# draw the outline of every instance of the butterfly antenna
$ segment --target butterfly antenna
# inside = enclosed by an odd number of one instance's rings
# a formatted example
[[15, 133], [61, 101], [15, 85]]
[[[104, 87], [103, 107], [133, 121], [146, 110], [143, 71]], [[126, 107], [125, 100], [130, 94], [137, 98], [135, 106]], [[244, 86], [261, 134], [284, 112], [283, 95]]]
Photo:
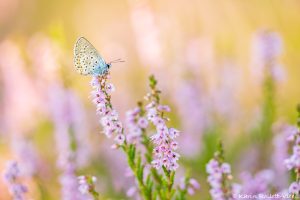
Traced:
[[125, 61], [121, 59], [117, 59], [112, 61], [109, 63], [114, 63], [125, 62]]

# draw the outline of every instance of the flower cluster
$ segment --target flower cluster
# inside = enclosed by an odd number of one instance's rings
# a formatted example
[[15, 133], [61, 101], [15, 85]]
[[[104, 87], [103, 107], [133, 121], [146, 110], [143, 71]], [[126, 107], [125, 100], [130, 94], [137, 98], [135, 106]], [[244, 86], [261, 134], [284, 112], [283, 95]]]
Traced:
[[51, 88], [50, 98], [51, 114], [54, 127], [55, 139], [58, 156], [57, 161], [57, 165], [61, 172], [59, 180], [61, 185], [61, 200], [80, 200], [84, 197], [78, 192], [77, 188], [78, 186], [76, 172], [78, 169], [86, 164], [89, 158], [89, 144], [87, 138], [87, 131], [83, 124], [85, 124], [84, 112], [77, 95], [71, 89], [66, 89], [61, 85], [56, 85]]
[[291, 184], [289, 187], [289, 193], [294, 194], [299, 194], [300, 192], [300, 130], [295, 127], [290, 127], [290, 134], [287, 139], [289, 141], [295, 142], [294, 143], [293, 150], [293, 154], [287, 159], [285, 160], [285, 164], [288, 170], [294, 170], [297, 176], [296, 179], [296, 181], [292, 183]]
[[9, 191], [12, 196], [14, 200], [23, 200], [25, 199], [24, 195], [27, 191], [27, 187], [20, 183], [19, 182], [20, 174], [20, 170], [18, 165], [17, 162], [13, 161], [9, 161], [11, 162], [8, 162], [6, 170], [4, 173], [4, 180], [6, 183], [9, 189]]
[[280, 81], [284, 80], [285, 76], [285, 72], [281, 65], [279, 64], [278, 59], [278, 58], [281, 54], [283, 50], [283, 47], [282, 40], [279, 34], [275, 32], [264, 30], [259, 32], [255, 35], [253, 42], [253, 65], [256, 66], [252, 69], [255, 75], [260, 79], [262, 78], [261, 75], [265, 75], [267, 73], [261, 73], [265, 71], [264, 70], [275, 80], [280, 82]]
[[254, 47], [253, 47], [257, 52], [257, 56], [260, 56], [261, 60], [268, 62], [273, 60], [277, 58], [282, 52], [282, 40], [279, 34], [278, 33], [264, 30], [259, 32], [258, 32], [255, 38], [254, 39]]
[[205, 130], [209, 127], [210, 119], [208, 108], [207, 104], [199, 93], [202, 94], [202, 92], [197, 86], [196, 81], [192, 80], [185, 81], [180, 82], [179, 86], [174, 92], [174, 96], [173, 98], [178, 110], [179, 116], [181, 118], [182, 130], [187, 133], [184, 137], [180, 138], [181, 147], [181, 151], [180, 151], [182, 155], [191, 157], [196, 156], [196, 154], [200, 152], [201, 148], [201, 139]]
[[119, 117], [117, 111], [113, 109], [111, 102], [111, 98], [110, 94], [114, 91], [114, 87], [112, 83], [107, 83], [107, 79], [111, 78], [106, 74], [102, 76], [94, 76], [91, 82], [91, 86], [93, 87], [93, 91], [91, 93], [93, 99], [93, 103], [96, 105], [97, 113], [97, 114], [101, 116], [101, 117], [100, 121], [104, 129], [104, 134], [109, 138], [115, 134], [115, 141], [117, 145], [122, 145], [125, 141], [125, 137], [123, 133], [123, 128], [122, 124], [119, 119]]
[[[178, 167], [177, 162], [180, 156], [174, 151], [178, 148], [178, 144], [174, 139], [179, 135], [179, 131], [173, 128], [167, 128], [166, 122], [169, 120], [164, 116], [165, 112], [170, 112], [170, 107], [159, 103], [159, 92], [156, 88], [156, 80], [152, 75], [150, 78], [150, 86], [152, 90], [147, 96], [148, 103], [145, 107], [142, 102], [138, 102], [137, 107], [131, 110], [126, 113], [126, 130], [129, 133], [125, 135], [123, 127], [118, 118], [118, 114], [113, 108], [111, 101], [111, 93], [114, 89], [113, 85], [106, 82], [109, 77], [107, 73], [103, 75], [93, 77], [91, 84], [93, 88], [92, 94], [93, 100], [97, 108], [97, 114], [101, 116], [100, 122], [104, 128], [104, 132], [107, 137], [115, 136], [116, 143], [113, 147], [120, 147], [126, 154], [128, 160], [128, 164], [133, 174], [136, 179], [137, 187], [130, 188], [127, 195], [132, 197], [138, 195], [144, 199], [152, 200], [156, 196], [162, 199], [171, 199], [175, 196], [185, 198], [186, 193], [193, 194], [195, 190], [199, 188], [199, 184], [193, 179], [189, 179], [183, 190], [178, 188], [177, 193], [174, 187], [175, 171]], [[94, 182], [91, 177], [83, 176], [79, 178], [80, 189], [81, 193], [85, 194], [89, 193], [95, 196], [94, 186]], [[155, 127], [156, 133], [149, 138], [147, 134], [147, 130], [150, 123]], [[159, 169], [163, 169], [164, 174], [158, 172]], [[155, 167], [148, 169], [150, 163]], [[140, 149], [138, 145], [142, 145], [143, 149]], [[147, 163], [144, 163], [143, 158], [145, 158]], [[138, 189], [139, 194], [135, 193]]]
[[269, 169], [265, 169], [258, 172], [254, 175], [250, 175], [252, 174], [248, 172], [242, 172], [240, 178], [242, 182], [242, 193], [245, 194], [257, 195], [262, 194], [269, 194], [270, 192], [269, 188], [271, 187], [274, 182], [275, 175], [273, 171]]
[[300, 183], [296, 181], [295, 181], [291, 183], [288, 190], [290, 192], [288, 193], [295, 194], [293, 195], [299, 194], [300, 190]]
[[194, 195], [195, 191], [195, 190], [199, 190], [200, 189], [200, 185], [197, 180], [196, 180], [192, 178], [181, 178], [180, 183], [180, 189], [183, 191], [188, 191], [186, 192], [190, 195]]
[[296, 169], [300, 168], [300, 135], [300, 131], [295, 127], [290, 127], [290, 134], [287, 138], [288, 141], [294, 142], [293, 150], [293, 154], [287, 159], [284, 161], [286, 166], [288, 170]]
[[240, 185], [235, 183], [230, 183], [233, 178], [233, 177], [231, 173], [231, 167], [229, 163], [224, 162], [223, 154], [223, 150], [222, 143], [220, 143], [219, 149], [220, 150], [215, 153], [215, 157], [209, 161], [207, 165], [206, 166], [206, 172], [208, 173], [208, 177], [207, 180], [211, 187], [210, 192], [210, 194], [214, 200], [233, 199], [235, 199], [236, 195], [240, 193], [241, 187]]
[[78, 179], [78, 183], [79, 185], [78, 190], [79, 190], [81, 194], [86, 195], [91, 195], [95, 198], [93, 199], [98, 199], [99, 197], [98, 191], [97, 193], [95, 189], [95, 184], [97, 180], [97, 178], [93, 176], [79, 176]]
[[70, 200], [68, 199], [77, 200], [85, 200], [85, 196], [81, 194], [80, 193], [77, 189], [78, 188], [78, 184], [76, 174], [76, 170], [74, 166], [71, 162], [68, 166], [66, 166], [63, 172], [60, 176], [60, 179], [59, 179], [61, 186], [61, 199], [64, 200]]
[[155, 158], [152, 162], [152, 165], [157, 169], [164, 167], [170, 171], [175, 171], [179, 166], [177, 162], [180, 156], [179, 154], [174, 151], [178, 148], [178, 142], [174, 140], [179, 135], [179, 131], [173, 128], [168, 128], [166, 124], [169, 118], [164, 117], [165, 112], [170, 112], [171, 110], [169, 106], [165, 105], [161, 105], [159, 102], [159, 93], [161, 92], [156, 89], [156, 81], [152, 75], [150, 78], [150, 88], [153, 90], [145, 97], [151, 102], [146, 106], [147, 116], [148, 120], [154, 125], [156, 129], [156, 133], [150, 137], [155, 145], [154, 152]]
[[126, 120], [128, 129], [128, 133], [126, 136], [127, 141], [130, 143], [136, 143], [140, 140], [142, 133], [143, 129], [146, 129], [148, 126], [148, 121], [145, 117], [141, 116], [143, 115], [142, 109], [138, 107], [134, 108], [134, 109], [127, 111], [126, 116]]
[[151, 136], [151, 140], [154, 142], [155, 146], [154, 151], [155, 157], [156, 159], [152, 161], [152, 163], [156, 169], [159, 169], [163, 166], [167, 168], [169, 170], [175, 170], [179, 167], [178, 166], [177, 162], [179, 158], [179, 154], [173, 151], [178, 148], [178, 144], [175, 140], [175, 138], [179, 135], [179, 131], [173, 128], [168, 128], [166, 125], [166, 119], [162, 117], [163, 110], [162, 109], [165, 108], [164, 111], [168, 110], [170, 108], [169, 107], [162, 106], [160, 105], [156, 106], [153, 102], [148, 105], [147, 113], [148, 111], [148, 119], [155, 125], [156, 129], [157, 132], [153, 135]]
[[[276, 174], [277, 179], [279, 179], [282, 181], [278, 181], [274, 182], [275, 186], [280, 189], [283, 189], [288, 185], [289, 175], [287, 172], [286, 166], [282, 163], [288, 162], [286, 163], [289, 163], [289, 159], [287, 159], [289, 156], [289, 140], [294, 140], [294, 133], [297, 132], [297, 128], [294, 126], [286, 124], [280, 123], [276, 123], [276, 124], [271, 127], [273, 127], [273, 131], [275, 135], [273, 139], [273, 144], [274, 148], [272, 156], [272, 164], [274, 171]], [[287, 138], [289, 138], [288, 140], [287, 142]]]

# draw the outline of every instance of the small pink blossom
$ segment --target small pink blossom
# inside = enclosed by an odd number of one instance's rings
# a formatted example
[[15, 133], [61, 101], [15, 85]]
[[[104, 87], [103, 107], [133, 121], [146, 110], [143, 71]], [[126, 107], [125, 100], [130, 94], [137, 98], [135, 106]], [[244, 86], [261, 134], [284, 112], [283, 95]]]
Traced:
[[84, 195], [88, 194], [94, 189], [96, 181], [97, 181], [97, 178], [93, 176], [92, 177], [88, 176], [80, 176], [76, 179], [78, 179], [78, 185], [79, 183], [78, 189], [80, 193]]
[[221, 168], [222, 172], [226, 174], [230, 174], [231, 172], [231, 168], [229, 164], [227, 163], [223, 163], [221, 166]]
[[296, 182], [295, 182], [291, 183], [291, 185], [289, 187], [289, 192], [294, 194], [298, 194], [300, 191], [300, 184]]
[[157, 108], [158, 111], [165, 112], [170, 112], [171, 110], [169, 106], [167, 105], [158, 105]]
[[118, 134], [115, 138], [116, 143], [119, 145], [123, 145], [125, 141], [125, 137], [124, 134]]
[[162, 163], [160, 159], [156, 160], [154, 160], [151, 162], [152, 166], [156, 169], [160, 169], [162, 167]]
[[215, 172], [215, 168], [216, 170], [219, 166], [219, 164], [217, 160], [213, 159], [212, 158], [206, 166], [206, 172], [210, 174], [214, 173]]
[[154, 118], [157, 117], [157, 110], [155, 108], [151, 108], [146, 110], [148, 111], [147, 114], [148, 120], [153, 121]]
[[170, 128], [169, 130], [169, 134], [172, 139], [178, 137], [180, 133], [179, 131], [173, 128]]
[[157, 128], [164, 127], [165, 127], [165, 120], [160, 117], [155, 117], [151, 120], [156, 127], [157, 125]]
[[137, 192], [137, 188], [134, 186], [131, 187], [127, 190], [126, 195], [128, 197], [133, 197]]
[[200, 189], [200, 185], [197, 180], [196, 180], [192, 178], [188, 180], [185, 179], [187, 178], [181, 178], [179, 186], [181, 190], [185, 190], [187, 191], [189, 195], [194, 195], [195, 191], [195, 190], [199, 190]]
[[146, 118], [142, 117], [140, 118], [139, 118], [137, 123], [140, 128], [147, 128], [148, 124], [148, 122]]
[[115, 91], [115, 88], [113, 84], [111, 83], [107, 83], [109, 84], [106, 84], [105, 88], [107, 93], [111, 93]]
[[192, 179], [189, 180], [190, 185], [195, 189], [200, 189], [200, 185], [198, 181], [197, 180], [192, 178]]
[[170, 143], [172, 144], [170, 144], [173, 150], [176, 150], [178, 147], [178, 142], [174, 141], [172, 142]]
[[[295, 128], [291, 128], [290, 131], [290, 135], [294, 136], [293, 137], [294, 144], [293, 149], [293, 154], [288, 158], [284, 160], [284, 164], [285, 164], [288, 170], [291, 170], [295, 168], [299, 168], [300, 166], [300, 151], [299, 136], [300, 132], [296, 129]], [[288, 138], [290, 137], [289, 135]]]

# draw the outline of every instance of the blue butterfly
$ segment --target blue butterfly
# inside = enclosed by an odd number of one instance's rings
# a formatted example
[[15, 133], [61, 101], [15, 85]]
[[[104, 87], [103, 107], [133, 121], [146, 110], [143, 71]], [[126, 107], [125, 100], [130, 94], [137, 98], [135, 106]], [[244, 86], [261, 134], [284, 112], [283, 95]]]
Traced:
[[103, 75], [107, 73], [110, 68], [112, 63], [121, 62], [125, 62], [120, 59], [115, 60], [111, 62], [107, 63], [105, 61], [100, 55], [93, 45], [86, 39], [84, 37], [80, 37], [77, 41], [74, 48], [74, 60], [75, 68], [77, 72], [83, 75], [95, 75], [93, 76]]

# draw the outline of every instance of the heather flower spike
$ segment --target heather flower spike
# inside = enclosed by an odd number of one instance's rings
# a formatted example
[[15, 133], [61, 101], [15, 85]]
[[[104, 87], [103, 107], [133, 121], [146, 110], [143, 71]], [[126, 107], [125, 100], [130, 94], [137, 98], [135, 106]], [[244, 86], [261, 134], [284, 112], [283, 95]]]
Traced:
[[179, 147], [177, 141], [175, 140], [178, 135], [179, 137], [179, 131], [173, 128], [168, 128], [166, 124], [168, 120], [165, 116], [165, 112], [170, 112], [170, 108], [168, 106], [160, 104], [160, 95], [159, 97], [160, 91], [156, 87], [157, 81], [153, 75], [149, 77], [151, 92], [145, 97], [150, 103], [146, 106], [148, 119], [155, 127], [156, 133], [150, 137], [155, 146], [154, 150], [154, 154], [155, 158], [152, 162], [153, 167], [157, 169], [164, 168], [169, 171], [175, 171], [179, 166], [177, 162], [180, 156], [179, 154], [174, 151]]
[[26, 194], [28, 190], [27, 187], [22, 184], [19, 179], [21, 178], [21, 176], [19, 166], [17, 162], [15, 161], [11, 161], [7, 163], [6, 169], [4, 173], [4, 180], [8, 188], [11, 195], [14, 200], [25, 200], [25, 192]]
[[292, 147], [293, 153], [287, 160], [286, 158], [285, 162], [286, 166], [288, 170], [292, 170], [295, 172], [296, 176], [296, 180], [292, 183], [290, 185], [288, 190], [291, 195], [292, 193], [292, 198], [294, 199], [298, 198], [298, 196], [300, 192], [300, 103], [297, 107], [298, 114], [297, 125], [298, 126], [297, 130], [291, 130], [291, 136], [290, 135], [287, 139], [291, 140], [291, 139], [290, 139], [292, 135], [292, 140], [294, 142], [293, 149]]
[[239, 192], [240, 191], [238, 191], [240, 187], [237, 187], [237, 184], [232, 184], [231, 181], [233, 178], [231, 172], [231, 168], [229, 164], [224, 161], [224, 152], [222, 142], [219, 143], [218, 151], [216, 152], [215, 153], [214, 158], [209, 161], [206, 166], [206, 171], [208, 175], [207, 181], [211, 187], [210, 192], [211, 197], [215, 200], [224, 199], [234, 199], [235, 197]]
[[100, 117], [100, 122], [103, 127], [103, 131], [105, 135], [109, 138], [114, 137], [115, 144], [117, 147], [121, 146], [125, 143], [126, 139], [124, 134], [123, 133], [123, 126], [119, 119], [119, 117], [117, 111], [113, 109], [113, 107], [110, 100], [111, 100], [111, 96], [110, 95], [114, 88], [113, 84], [106, 82], [110, 78], [108, 73], [104, 75], [100, 76], [95, 76], [92, 78], [91, 85], [93, 89], [91, 93], [92, 99], [93, 97], [93, 102], [96, 106], [96, 112]]
[[[187, 183], [186, 188], [176, 192], [174, 185], [175, 171], [178, 167], [177, 162], [179, 158], [179, 154], [174, 151], [179, 147], [176, 138], [180, 132], [174, 128], [168, 128], [166, 124], [168, 120], [164, 113], [172, 111], [169, 106], [160, 104], [160, 91], [156, 89], [157, 82], [153, 75], [149, 78], [151, 91], [147, 96], [148, 104], [144, 107], [143, 102], [138, 102], [137, 107], [131, 110], [126, 113], [126, 129], [124, 129], [117, 112], [113, 107], [111, 100], [111, 93], [116, 89], [111, 83], [107, 83], [110, 77], [108, 73], [97, 76], [94, 76], [91, 82], [93, 90], [91, 93], [96, 109], [97, 115], [99, 115], [104, 134], [109, 138], [114, 137], [115, 144], [111, 147], [122, 149], [127, 156], [128, 164], [137, 182], [137, 188], [140, 196], [147, 200], [158, 199], [171, 199], [176, 196], [185, 197], [186, 194], [193, 194], [199, 186], [194, 179]], [[84, 178], [80, 178], [81, 185], [80, 189], [83, 193], [87, 192], [88, 187]], [[146, 134], [150, 124], [155, 127], [156, 133], [150, 137]], [[128, 192], [129, 196], [134, 195], [135, 188]], [[143, 145], [146, 152], [139, 148]], [[149, 165], [154, 167], [147, 171]]]

